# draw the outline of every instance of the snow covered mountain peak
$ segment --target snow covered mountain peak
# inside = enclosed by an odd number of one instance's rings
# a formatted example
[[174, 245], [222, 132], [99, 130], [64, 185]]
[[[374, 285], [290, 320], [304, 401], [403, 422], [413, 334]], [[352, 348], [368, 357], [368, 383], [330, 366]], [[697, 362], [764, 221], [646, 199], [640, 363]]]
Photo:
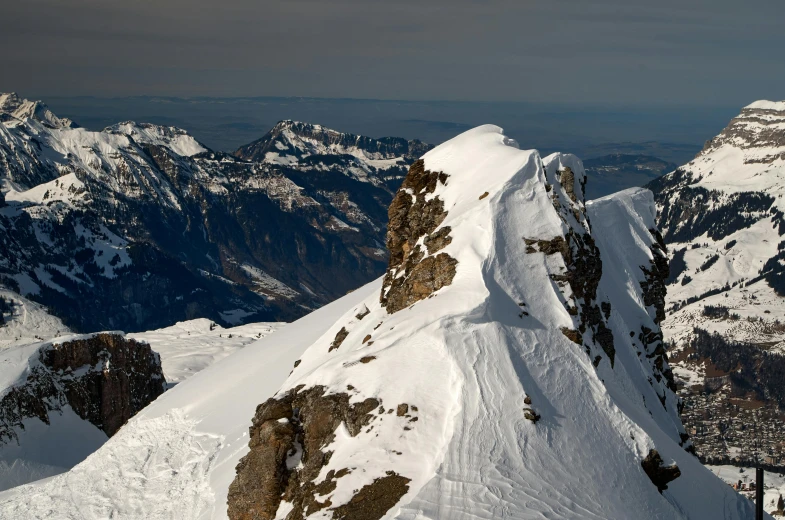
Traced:
[[735, 169], [741, 174], [746, 173], [753, 175], [760, 172], [762, 168], [743, 168], [744, 165], [777, 165], [781, 168], [785, 161], [785, 102], [758, 101], [743, 108], [741, 114], [732, 120], [726, 128], [716, 137], [707, 143], [705, 148], [694, 161], [697, 165], [722, 161], [725, 170]]
[[49, 110], [48, 106], [40, 101], [31, 101], [21, 98], [15, 93], [0, 93], [0, 121], [32, 119], [37, 121], [45, 126], [52, 128], [72, 128], [77, 126], [70, 119], [57, 117]]
[[139, 123], [128, 121], [105, 128], [104, 132], [114, 134], [128, 136], [138, 143], [147, 145], [164, 146], [170, 149], [179, 156], [189, 157], [209, 150], [201, 144], [186, 131], [176, 127], [167, 127], [146, 123]]
[[[778, 437], [775, 433], [734, 435], [716, 434], [703, 415], [706, 409], [723, 424], [744, 424], [749, 431], [758, 432], [769, 422], [766, 414], [777, 415], [783, 404], [774, 398], [772, 378], [763, 375], [776, 364], [785, 344], [785, 331], [781, 325], [784, 315], [782, 302], [785, 288], [785, 102], [758, 101], [743, 108], [721, 133], [710, 141], [695, 159], [646, 185], [654, 192], [658, 210], [657, 223], [671, 252], [670, 272], [667, 282], [667, 318], [663, 323], [664, 335], [670, 347], [669, 354], [684, 397], [689, 428], [696, 433], [695, 448], [704, 461], [724, 462], [732, 459], [753, 465], [760, 453], [781, 453], [772, 439]], [[734, 356], [756, 361], [755, 370], [747, 370], [721, 361]], [[731, 400], [740, 414], [728, 414]], [[731, 373], [744, 373], [744, 377], [727, 377]], [[745, 400], [756, 403], [748, 409]]]
[[780, 101], [778, 102], [766, 100], [760, 100], [750, 104], [745, 107], [745, 109], [754, 110], [764, 110], [780, 112], [785, 112], [785, 101]]
[[[707, 471], [689, 454], [658, 325], [662, 312], [667, 261], [654, 224], [653, 198], [644, 190], [630, 190], [585, 206], [582, 199], [583, 167], [576, 157], [557, 153], [542, 160], [536, 151], [522, 151], [496, 127], [488, 124], [465, 133], [431, 151], [413, 165], [391, 206], [388, 239], [390, 262], [379, 300], [372, 296], [353, 306], [306, 351], [278, 393], [257, 407], [250, 433], [249, 452], [241, 461], [228, 494], [230, 519], [367, 518], [605, 518], [674, 518], [746, 517], [751, 507]], [[602, 230], [593, 236], [590, 220]]]
[[285, 120], [278, 123], [262, 138], [237, 150], [234, 155], [243, 159], [279, 165], [294, 166], [315, 171], [332, 171], [339, 165], [343, 172], [359, 180], [380, 184], [378, 172], [397, 171], [408, 166], [431, 147], [417, 140], [406, 140], [401, 138], [387, 137], [376, 139], [364, 136], [340, 132], [318, 125], [289, 120]]

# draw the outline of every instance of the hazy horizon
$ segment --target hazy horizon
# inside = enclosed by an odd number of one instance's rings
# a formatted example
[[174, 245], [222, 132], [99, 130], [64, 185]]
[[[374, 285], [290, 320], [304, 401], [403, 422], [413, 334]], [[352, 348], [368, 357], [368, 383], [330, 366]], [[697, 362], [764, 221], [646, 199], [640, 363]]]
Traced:
[[[58, 115], [70, 118], [86, 128], [98, 130], [121, 121], [132, 120], [179, 127], [188, 131], [207, 146], [217, 150], [230, 151], [261, 137], [280, 120], [293, 119], [326, 126], [341, 131], [377, 137], [396, 136], [438, 144], [474, 126], [489, 123], [500, 125], [525, 148], [537, 148], [543, 151], [568, 151], [587, 157], [600, 155], [608, 143], [657, 143], [656, 155], [649, 146], [641, 148], [635, 153], [650, 153], [664, 159], [680, 163], [688, 161], [706, 140], [717, 134], [740, 110], [740, 106], [714, 107], [688, 106], [644, 106], [620, 107], [611, 105], [509, 102], [429, 101], [266, 96], [250, 97], [205, 97], [185, 98], [170, 96], [99, 97], [93, 96], [47, 96], [40, 98]], [[24, 92], [18, 92], [21, 96], [33, 98]]]

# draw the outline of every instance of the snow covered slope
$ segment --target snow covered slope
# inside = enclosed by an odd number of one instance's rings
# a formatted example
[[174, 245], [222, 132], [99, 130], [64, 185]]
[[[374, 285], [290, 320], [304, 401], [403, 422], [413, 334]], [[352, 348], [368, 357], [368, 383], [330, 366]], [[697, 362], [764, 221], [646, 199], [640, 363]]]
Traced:
[[785, 103], [762, 101], [748, 105], [718, 136], [710, 140], [694, 160], [648, 185], [655, 195], [659, 212], [658, 223], [672, 256], [668, 283], [667, 318], [662, 324], [665, 337], [672, 346], [669, 355], [682, 386], [686, 404], [686, 418], [700, 455], [707, 461], [725, 465], [734, 458], [752, 463], [757, 455], [771, 456], [774, 464], [785, 468], [785, 450], [780, 444], [785, 428], [781, 427], [780, 410], [784, 409], [785, 333], [785, 183]]
[[123, 518], [174, 518], [188, 520], [199, 518], [224, 518], [226, 514], [226, 494], [239, 458], [247, 452], [247, 434], [249, 421], [260, 398], [271, 395], [279, 388], [296, 359], [346, 311], [378, 291], [379, 283], [373, 283], [325, 306], [277, 332], [239, 350], [174, 387], [132, 419], [111, 439], [96, 452], [69, 472], [45, 481], [15, 488], [0, 494], [0, 518], [34, 518], [101, 519], [116, 516]]
[[177, 384], [242, 348], [280, 329], [286, 323], [253, 323], [226, 329], [206, 319], [198, 319], [185, 322], [179, 322], [170, 327], [147, 332], [128, 334], [127, 338], [150, 344], [153, 350], [160, 355], [163, 371], [168, 385], [172, 386]]
[[752, 505], [705, 469], [687, 450], [657, 323], [663, 314], [663, 251], [654, 232], [654, 201], [646, 190], [632, 190], [583, 206], [583, 167], [575, 156], [556, 154], [543, 159], [534, 151], [522, 151], [495, 126], [483, 126], [461, 135], [434, 150], [413, 165], [390, 210], [390, 266], [384, 279], [370, 284], [222, 360], [173, 388], [128, 423], [115, 437], [69, 473], [0, 494], [0, 516], [80, 518], [252, 518], [330, 518], [480, 518], [683, 519], [749, 518]]
[[[56, 344], [67, 344], [83, 336], [60, 336], [67, 331], [57, 319], [47, 315], [37, 304], [15, 297], [12, 292], [9, 298], [15, 298], [13, 318], [0, 332], [6, 332], [14, 336], [4, 341], [5, 350], [0, 350], [0, 489], [5, 489], [67, 471], [100, 447], [108, 438], [106, 433], [73, 408], [65, 395], [39, 395], [45, 386], [39, 382], [31, 388], [28, 380], [50, 380], [48, 369], [40, 362], [41, 352]], [[144, 343], [143, 349], [152, 349], [160, 363], [168, 388], [172, 387], [227, 356], [281, 328], [284, 323], [257, 323], [226, 329], [206, 319], [197, 319], [158, 330], [126, 335], [125, 339]], [[38, 402], [51, 409], [44, 421], [35, 411], [15, 422], [12, 438], [6, 438], [3, 428], [13, 421], [14, 412], [10, 417], [3, 398], [23, 387]], [[122, 398], [106, 399], [104, 395], [94, 395], [78, 411], [93, 407], [110, 410], [122, 402]], [[57, 382], [67, 387], [70, 380]], [[90, 371], [85, 367], [71, 372]], [[23, 403], [20, 408], [35, 408]]]
[[63, 324], [61, 320], [51, 315], [46, 308], [21, 296], [16, 293], [0, 288], [0, 298], [6, 302], [6, 308], [0, 321], [0, 350], [5, 348], [39, 342], [71, 333], [68, 327]]
[[100, 446], [132, 416], [164, 392], [165, 386], [159, 357], [146, 345], [128, 340], [117, 334], [99, 334], [84, 336], [66, 336], [50, 342], [41, 342], [6, 348], [0, 352], [0, 490], [68, 470]]

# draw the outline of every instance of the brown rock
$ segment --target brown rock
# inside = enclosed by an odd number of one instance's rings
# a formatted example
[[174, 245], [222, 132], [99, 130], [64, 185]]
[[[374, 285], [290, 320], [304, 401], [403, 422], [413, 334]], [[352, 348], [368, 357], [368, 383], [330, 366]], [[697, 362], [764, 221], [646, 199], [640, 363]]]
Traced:
[[[302, 519], [309, 514], [332, 505], [329, 501], [322, 498], [336, 488], [335, 480], [347, 474], [348, 470], [330, 473], [325, 481], [318, 484], [314, 482], [322, 469], [329, 461], [333, 451], [328, 450], [334, 439], [336, 429], [343, 423], [352, 437], [357, 435], [376, 417], [372, 413], [382, 405], [378, 400], [371, 398], [355, 404], [349, 404], [350, 396], [345, 393], [325, 395], [326, 387], [319, 386], [306, 389], [299, 387], [268, 400], [257, 408], [250, 430], [249, 452], [237, 465], [237, 474], [229, 489], [228, 500], [228, 515], [231, 520], [268, 520], [273, 518], [282, 500], [292, 503], [294, 507], [287, 518], [291, 520]], [[300, 465], [289, 469], [287, 458], [300, 456]]]
[[346, 504], [334, 509], [333, 518], [343, 520], [380, 520], [408, 492], [410, 479], [389, 471], [385, 477], [375, 479], [372, 483], [365, 486]]
[[582, 337], [579, 331], [565, 327], [561, 327], [561, 331], [566, 337], [572, 341], [577, 344], [582, 344]]
[[17, 439], [16, 429], [27, 417], [36, 417], [49, 424], [49, 412], [60, 411], [62, 406], [69, 405], [79, 417], [90, 422], [110, 436], [114, 435], [130, 418], [165, 391], [165, 381], [158, 356], [147, 344], [129, 340], [118, 334], [97, 334], [91, 337], [43, 347], [37, 352], [41, 365], [34, 367], [24, 384], [10, 389], [0, 401], [0, 444]]
[[336, 335], [328, 351], [329, 352], [338, 349], [349, 334], [345, 327], [342, 327], [340, 331]]
[[446, 184], [447, 174], [425, 170], [422, 160], [414, 163], [390, 207], [387, 242], [390, 258], [388, 269], [384, 279], [380, 301], [390, 314], [401, 310], [416, 302], [426, 298], [441, 288], [451, 283], [455, 273], [456, 260], [443, 252], [436, 256], [427, 256], [425, 251], [417, 244], [421, 237], [429, 255], [439, 251], [451, 242], [449, 226], [436, 231], [447, 215], [440, 197], [432, 197], [426, 201], [426, 195], [434, 192], [438, 183]]
[[668, 488], [668, 483], [678, 478], [681, 474], [680, 470], [677, 465], [665, 466], [663, 460], [656, 449], [651, 449], [647, 457], [642, 460], [641, 465], [644, 471], [657, 488], [660, 493]]

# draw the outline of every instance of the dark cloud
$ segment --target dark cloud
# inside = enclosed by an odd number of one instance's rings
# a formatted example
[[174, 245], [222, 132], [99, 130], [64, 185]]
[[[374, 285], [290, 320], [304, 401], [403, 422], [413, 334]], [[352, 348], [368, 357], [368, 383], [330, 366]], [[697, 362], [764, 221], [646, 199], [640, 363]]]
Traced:
[[741, 104], [757, 98], [784, 98], [785, 70], [783, 64], [785, 4], [780, 0], [679, 0], [644, 1], [640, 0], [429, 0], [221, 0], [6, 0], [0, 20], [0, 90], [14, 90], [32, 96], [88, 94], [106, 96], [142, 94], [240, 96], [273, 95], [421, 99], [516, 100], [595, 103], [694, 103]]

